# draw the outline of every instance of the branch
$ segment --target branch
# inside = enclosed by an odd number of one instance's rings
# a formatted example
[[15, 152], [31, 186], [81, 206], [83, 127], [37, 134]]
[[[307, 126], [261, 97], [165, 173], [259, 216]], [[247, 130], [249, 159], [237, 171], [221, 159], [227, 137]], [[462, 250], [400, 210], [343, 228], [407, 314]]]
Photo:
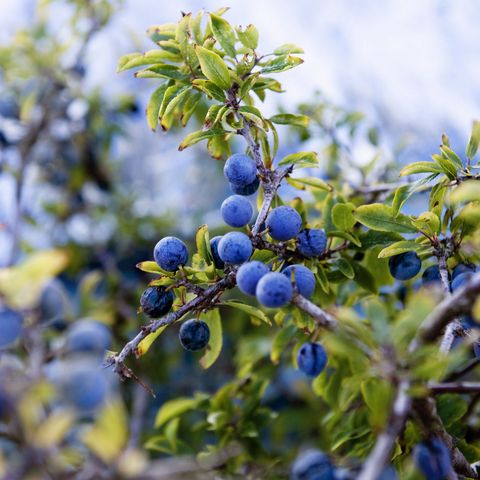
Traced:
[[188, 313], [193, 312], [197, 312], [207, 308], [211, 308], [218, 298], [218, 295], [235, 286], [236, 271], [232, 271], [223, 278], [213, 285], [204, 290], [202, 295], [196, 297], [175, 311], [162, 318], [154, 320], [142, 328], [140, 332], [131, 340], [127, 343], [119, 353], [107, 359], [106, 366], [115, 365], [114, 369], [123, 379], [132, 378], [133, 372], [125, 364], [126, 358], [132, 353], [137, 354], [137, 349], [141, 341], [149, 335], [164, 326], [169, 325], [179, 320]]
[[[443, 300], [430, 314], [423, 322], [409, 346], [409, 352], [412, 353], [425, 343], [436, 339], [442, 332], [444, 328], [449, 322], [460, 314], [468, 312], [480, 291], [480, 272], [471, 278], [468, 284]], [[374, 480], [378, 478], [389, 460], [396, 438], [400, 435], [409, 412], [411, 401], [406, 393], [410, 384], [406, 380], [400, 383], [390, 416], [390, 420], [385, 430], [378, 437], [374, 447], [365, 462], [358, 480]], [[418, 410], [422, 411], [419, 415], [421, 420], [428, 417], [435, 427], [435, 432], [451, 450], [454, 468], [460, 473], [468, 474], [471, 478], [479, 478], [477, 474], [468, 463], [462, 453], [454, 446], [452, 437], [446, 431], [436, 411], [436, 406], [434, 400], [428, 397], [415, 402]], [[430, 423], [426, 422], [425, 426], [430, 428]], [[405, 405], [409, 408], [399, 408]]]
[[437, 306], [426, 318], [422, 323], [420, 327], [416, 338], [411, 348], [415, 349], [421, 344], [433, 341], [441, 335], [443, 330], [451, 320], [462, 314], [469, 313], [473, 304], [480, 293], [480, 272], [471, 277], [467, 284], [450, 295], [437, 305]]
[[298, 293], [294, 293], [291, 303], [295, 305], [313, 318], [318, 325], [330, 329], [335, 329], [337, 326], [337, 322], [334, 317]]
[[364, 464], [357, 480], [375, 480], [379, 478], [390, 458], [397, 437], [401, 434], [411, 407], [411, 399], [407, 394], [410, 384], [408, 380], [402, 380], [398, 386], [397, 392], [386, 428], [377, 438], [375, 445]]
[[429, 383], [428, 388], [432, 394], [454, 393], [480, 393], [480, 382], [450, 382], [448, 383]]
[[430, 397], [415, 399], [413, 405], [419, 421], [424, 427], [429, 436], [436, 437], [442, 440], [451, 452], [452, 460], [452, 464], [455, 471], [470, 478], [479, 479], [478, 474], [465, 458], [464, 456], [456, 446], [454, 440], [446, 430], [438, 414], [435, 400]]

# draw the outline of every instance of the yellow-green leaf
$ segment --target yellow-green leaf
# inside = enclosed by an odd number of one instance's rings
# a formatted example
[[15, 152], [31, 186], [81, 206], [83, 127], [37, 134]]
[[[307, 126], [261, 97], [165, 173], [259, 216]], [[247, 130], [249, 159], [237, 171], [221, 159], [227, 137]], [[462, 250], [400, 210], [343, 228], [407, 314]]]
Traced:
[[224, 90], [228, 89], [231, 85], [231, 79], [229, 71], [226, 65], [220, 56], [214, 52], [198, 45], [196, 45], [195, 50], [199, 60], [202, 73], [213, 83]]
[[210, 337], [208, 345], [204, 354], [200, 360], [200, 364], [203, 369], [207, 369], [214, 364], [221, 352], [223, 344], [222, 325], [219, 310], [215, 309], [209, 311], [201, 317], [207, 324], [210, 330]]

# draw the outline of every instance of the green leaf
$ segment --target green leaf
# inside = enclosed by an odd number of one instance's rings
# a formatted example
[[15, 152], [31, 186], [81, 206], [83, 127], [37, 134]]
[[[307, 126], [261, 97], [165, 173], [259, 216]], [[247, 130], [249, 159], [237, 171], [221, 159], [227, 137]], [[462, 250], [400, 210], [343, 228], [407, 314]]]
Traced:
[[204, 224], [198, 227], [196, 235], [196, 243], [197, 251], [201, 257], [209, 263], [210, 257], [209, 237], [208, 226]]
[[[185, 86], [174, 92], [167, 100], [167, 96], [171, 87], [167, 88], [162, 104], [160, 108], [159, 116], [161, 124], [163, 130], [168, 130], [171, 126], [173, 121], [173, 117], [175, 110], [180, 104], [186, 95], [191, 91], [191, 87]], [[168, 103], [165, 107], [166, 101], [168, 101]]]
[[299, 115], [284, 113], [281, 114], [277, 114], [270, 118], [270, 122], [271, 121], [276, 124], [287, 125], [291, 125], [301, 127], [308, 127], [310, 119], [307, 115]]
[[425, 245], [420, 244], [413, 241], [407, 240], [396, 242], [380, 251], [377, 258], [386, 258], [404, 253], [410, 251], [419, 251], [425, 249]]
[[187, 411], [195, 409], [198, 403], [198, 399], [194, 398], [179, 397], [172, 400], [165, 402], [162, 406], [157, 413], [155, 421], [155, 427], [159, 427], [165, 424], [170, 420], [187, 412]]
[[355, 275], [354, 270], [350, 262], [345, 259], [341, 257], [334, 260], [333, 265], [337, 267], [340, 272], [346, 277], [350, 279], [353, 279]]
[[302, 151], [304, 152], [299, 152], [285, 156], [279, 163], [279, 166], [293, 165], [300, 168], [309, 167], [314, 167], [318, 166], [318, 157], [316, 152], [312, 151]]
[[136, 267], [142, 271], [149, 273], [162, 274], [166, 273], [156, 262], [152, 261], [145, 261], [137, 264]]
[[329, 231], [328, 232], [328, 236], [331, 237], [341, 238], [350, 242], [354, 245], [358, 247], [362, 247], [362, 244], [360, 240], [357, 235], [355, 235], [352, 233], [343, 231], [331, 230]]
[[239, 92], [239, 98], [242, 99], [247, 96], [255, 84], [258, 78], [259, 74], [259, 72], [258, 72], [248, 76], [241, 86]]
[[433, 162], [427, 162], [424, 161], [420, 162], [416, 162], [408, 165], [403, 168], [400, 172], [400, 176], [405, 176], [414, 174], [425, 173], [444, 173], [444, 170], [440, 166]]
[[384, 380], [376, 378], [371, 378], [361, 382], [361, 391], [365, 402], [369, 410], [369, 415], [372, 426], [379, 428], [383, 428], [387, 421], [390, 409], [390, 405], [393, 397], [390, 384]]
[[145, 355], [148, 351], [154, 342], [163, 332], [166, 328], [167, 326], [166, 325], [157, 329], [155, 332], [151, 333], [144, 338], [139, 344], [137, 348], [135, 353], [137, 357], [139, 357]]
[[359, 235], [359, 239], [361, 243], [362, 250], [369, 250], [373, 247], [378, 245], [382, 245], [393, 242], [403, 240], [403, 237], [397, 233], [393, 232], [385, 232], [370, 230], [366, 232], [361, 232]]
[[181, 115], [181, 123], [184, 128], [195, 111], [202, 97], [200, 93], [195, 94], [190, 94], [187, 98], [183, 105]]
[[177, 27], [177, 23], [169, 23], [161, 25], [152, 26], [147, 29], [147, 35], [156, 43], [163, 41], [168, 40], [175, 38], [175, 32]]
[[225, 300], [220, 304], [236, 308], [244, 312], [251, 316], [256, 318], [270, 325], [271, 325], [271, 321], [265, 313], [257, 307], [245, 304], [238, 301], [232, 300]]
[[443, 172], [450, 180], [454, 180], [456, 178], [457, 172], [457, 168], [453, 162], [439, 155], [435, 154], [431, 156], [435, 161], [441, 168]]
[[221, 17], [210, 13], [211, 27], [214, 34], [216, 38], [227, 54], [234, 58], [235, 58], [236, 54], [235, 45], [236, 41], [235, 32], [227, 21]]
[[257, 49], [259, 35], [257, 30], [253, 24], [249, 24], [244, 31], [239, 27], [236, 29], [238, 37], [240, 41], [244, 46], [253, 50]]
[[363, 266], [357, 262], [353, 262], [351, 263], [355, 273], [354, 281], [360, 285], [360, 286], [373, 293], [378, 293], [378, 290], [374, 276]]
[[223, 102], [226, 100], [225, 94], [224, 94], [223, 90], [213, 83], [207, 80], [201, 79], [196, 79], [192, 82], [194, 87], [201, 91], [211, 98]]
[[466, 156], [471, 160], [477, 153], [480, 141], [480, 121], [474, 121], [472, 126], [472, 130], [471, 134], [466, 150]]
[[271, 351], [270, 356], [272, 363], [277, 364], [279, 363], [281, 356], [285, 350], [285, 349], [295, 335], [298, 329], [295, 325], [290, 324], [290, 325], [285, 326], [278, 331], [274, 337], [272, 343], [272, 347]]
[[284, 55], [276, 58], [268, 62], [261, 68], [260, 73], [277, 73], [285, 71], [295, 67], [303, 63], [303, 61], [301, 58], [289, 55]]
[[450, 148], [446, 145], [442, 145], [440, 148], [445, 157], [459, 168], [463, 170], [463, 163], [459, 156]]
[[304, 190], [306, 185], [308, 187], [312, 187], [315, 189], [320, 189], [328, 192], [332, 190], [332, 187], [324, 181], [319, 178], [315, 177], [307, 177], [297, 178], [287, 177], [287, 182], [291, 185], [297, 188]]
[[356, 220], [369, 228], [380, 231], [404, 233], [415, 232], [416, 230], [413, 226], [410, 218], [402, 214], [395, 215], [393, 208], [389, 206], [378, 203], [374, 204], [364, 205], [357, 208], [353, 213]]
[[395, 216], [397, 215], [411, 194], [411, 185], [403, 185], [399, 187], [395, 190], [394, 198], [392, 204], [392, 208]]
[[133, 75], [137, 78], [164, 78], [181, 81], [184, 81], [188, 80], [188, 76], [181, 72], [176, 66], [164, 64], [165, 65], [157, 64], [146, 69], [138, 71]]
[[355, 210], [355, 205], [351, 203], [338, 203], [333, 206], [332, 211], [332, 220], [335, 226], [339, 229], [343, 231], [350, 231], [353, 227], [355, 225], [356, 221], [353, 215], [353, 211]]
[[480, 201], [480, 180], [469, 180], [462, 183], [451, 192], [449, 199], [452, 204], [456, 204], [466, 202]]
[[276, 55], [300, 54], [304, 54], [304, 50], [300, 47], [294, 44], [288, 43], [290, 44], [286, 44], [282, 45], [274, 50], [273, 53]]
[[222, 326], [219, 310], [215, 309], [209, 311], [201, 317], [207, 324], [210, 330], [210, 337], [208, 345], [204, 354], [199, 362], [203, 369], [207, 369], [214, 364], [221, 352], [223, 343]]
[[446, 428], [452, 426], [455, 422], [459, 420], [464, 416], [468, 409], [468, 404], [466, 400], [459, 395], [451, 394], [444, 394], [436, 396], [437, 404], [437, 410], [440, 417], [442, 421]]
[[151, 96], [150, 100], [147, 106], [146, 112], [147, 120], [149, 126], [154, 132], [158, 123], [159, 117], [159, 113], [160, 109], [165, 93], [167, 89], [167, 84], [165, 83], [155, 90]]
[[199, 60], [202, 72], [209, 80], [220, 88], [224, 90], [228, 89], [231, 85], [231, 80], [229, 70], [221, 57], [214, 52], [198, 45], [194, 47]]
[[413, 225], [418, 229], [423, 232], [431, 236], [438, 235], [440, 232], [441, 223], [440, 225], [440, 218], [433, 212], [428, 211], [423, 213], [417, 218], [412, 220]]
[[219, 128], [215, 128], [205, 131], [201, 130], [193, 132], [185, 137], [178, 148], [180, 152], [181, 151], [203, 140], [211, 138], [217, 135], [222, 135], [225, 133], [223, 129]]

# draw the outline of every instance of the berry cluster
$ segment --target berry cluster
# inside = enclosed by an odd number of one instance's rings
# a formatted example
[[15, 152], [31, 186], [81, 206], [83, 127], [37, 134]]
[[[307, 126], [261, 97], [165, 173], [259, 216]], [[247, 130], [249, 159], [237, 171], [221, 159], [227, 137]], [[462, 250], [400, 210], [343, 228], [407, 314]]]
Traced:
[[[253, 206], [246, 196], [253, 194], [258, 189], [259, 181], [256, 163], [248, 155], [235, 154], [227, 159], [224, 168], [224, 174], [234, 194], [225, 199], [221, 206], [221, 215], [227, 226], [246, 229], [242, 231], [231, 231], [221, 236], [214, 236], [209, 242], [211, 256], [216, 269], [226, 273], [235, 271], [237, 288], [246, 295], [254, 296], [264, 308], [280, 308], [288, 305], [296, 292], [306, 298], [310, 298], [314, 293], [316, 282], [314, 272], [301, 263], [291, 263], [282, 258], [279, 267], [251, 258], [255, 251], [255, 238], [263, 240], [268, 234], [269, 238], [267, 245], [275, 245], [270, 242], [289, 242], [297, 258], [306, 260], [323, 255], [328, 244], [324, 229], [302, 228], [303, 221], [299, 213], [292, 206], [282, 205], [271, 209], [259, 230], [264, 230], [254, 236], [249, 225], [253, 216]], [[154, 249], [154, 259], [160, 268], [168, 272], [174, 272], [185, 266], [189, 257], [187, 246], [183, 241], [175, 237], [165, 237], [158, 242]], [[174, 287], [150, 286], [142, 294], [140, 302], [142, 311], [151, 318], [159, 318], [168, 314], [174, 303]], [[324, 369], [328, 358], [322, 346], [316, 343], [305, 343], [299, 350], [297, 360], [298, 367], [308, 376], [315, 377]], [[188, 350], [194, 351], [203, 349], [208, 344], [210, 336], [208, 324], [199, 320], [191, 319], [184, 322], [180, 330], [180, 343]]]

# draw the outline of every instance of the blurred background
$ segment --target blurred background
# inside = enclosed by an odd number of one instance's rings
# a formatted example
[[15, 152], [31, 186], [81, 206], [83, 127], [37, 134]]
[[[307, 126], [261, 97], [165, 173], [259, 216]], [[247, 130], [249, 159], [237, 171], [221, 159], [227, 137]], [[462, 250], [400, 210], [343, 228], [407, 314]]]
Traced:
[[[447, 1], [433, 0], [406, 3], [398, 0], [377, 1], [371, 0], [357, 4], [346, 1], [296, 2], [278, 1], [272, 13], [270, 4], [246, 0], [240, 8], [232, 4], [228, 19], [237, 24], [254, 23], [261, 33], [261, 47], [265, 52], [287, 41], [301, 45], [305, 51], [305, 64], [283, 76], [284, 94], [266, 99], [265, 110], [273, 113], [280, 106], [292, 110], [301, 102], [310, 102], [318, 89], [330, 101], [350, 111], [359, 111], [366, 115], [368, 123], [382, 126], [381, 145], [387, 152], [420, 159], [427, 159], [437, 146], [441, 132], [448, 132], [453, 146], [465, 144], [471, 123], [480, 108], [478, 77], [480, 66], [478, 17], [474, 0]], [[201, 147], [181, 154], [176, 151], [178, 138], [160, 133], [153, 134], [146, 128], [143, 113], [152, 88], [146, 80], [139, 82], [129, 73], [115, 74], [117, 60], [123, 53], [153, 48], [144, 32], [153, 23], [163, 23], [177, 18], [181, 11], [219, 8], [217, 1], [154, 2], [146, 0], [120, 2], [111, 2], [110, 20], [90, 38], [82, 55], [83, 78], [77, 88], [82, 95], [96, 94], [106, 101], [115, 103], [120, 96], [133, 96], [136, 110], [120, 119], [129, 139], [113, 138], [109, 159], [119, 177], [124, 195], [134, 194], [133, 212], [138, 216], [171, 214], [171, 218], [182, 218], [177, 228], [185, 234], [204, 221], [219, 223], [216, 207], [224, 192], [223, 183], [215, 186], [217, 165], [204, 159]], [[4, 44], [11, 42], [19, 28], [31, 29], [38, 20], [38, 4], [46, 3], [33, 0], [4, 1], [0, 2], [0, 40]], [[52, 2], [47, 23], [59, 42], [70, 42], [70, 56], [76, 50], [68, 21], [73, 2]], [[14, 188], [5, 171], [0, 178], [2, 215], [8, 215]], [[67, 231], [79, 241], [88, 242], [81, 217], [76, 216], [68, 222]], [[356, 150], [359, 162], [368, 162], [373, 154], [370, 146], [359, 141]], [[107, 237], [112, 235], [115, 219], [104, 220], [95, 235]], [[0, 264], [7, 262], [9, 248], [0, 248]], [[74, 114], [81, 116], [83, 106], [79, 103]], [[54, 127], [62, 136], [63, 122]], [[84, 22], [77, 25], [79, 30], [89, 27]], [[71, 59], [67, 56], [62, 61], [66, 66]], [[4, 233], [1, 242], [9, 242]], [[3, 120], [3, 131], [9, 127]]]
[[[136, 312], [140, 295], [151, 277], [134, 268], [138, 262], [151, 259], [154, 244], [165, 235], [179, 235], [193, 248], [196, 227], [207, 222], [211, 236], [226, 231], [219, 214], [220, 203], [230, 193], [222, 174], [223, 162], [211, 159], [202, 144], [180, 153], [176, 148], [187, 131], [175, 128], [167, 134], [149, 130], [143, 113], [156, 82], [133, 78], [132, 72], [115, 73], [120, 55], [155, 48], [144, 33], [150, 25], [177, 21], [182, 11], [215, 10], [225, 4], [217, 1], [99, 0], [0, 0], [0, 267], [8, 267], [26, 261], [34, 254], [57, 246], [68, 252], [69, 263], [43, 258], [34, 274], [27, 268], [17, 280], [39, 294], [30, 303], [38, 310], [43, 327], [51, 328], [48, 348], [75, 319], [91, 317], [109, 326], [113, 335], [112, 349], [118, 350], [147, 319]], [[232, 24], [254, 24], [260, 32], [259, 50], [265, 53], [288, 41], [305, 48], [305, 64], [282, 75], [283, 94], [267, 96], [262, 109], [267, 115], [282, 111], [308, 113], [313, 119], [310, 128], [281, 129], [279, 158], [295, 150], [319, 150], [323, 177], [336, 176], [340, 168], [345, 181], [357, 185], [398, 180], [398, 169], [403, 162], [426, 160], [437, 150], [442, 132], [448, 133], [453, 149], [466, 145], [472, 120], [480, 117], [480, 36], [477, 0], [404, 2], [400, 0], [261, 1], [232, 2], [226, 17]], [[151, 385], [157, 396], [153, 401], [134, 382], [116, 386], [132, 415], [133, 446], [144, 431], [150, 432], [157, 409], [167, 400], [200, 390], [213, 393], [238, 373], [266, 369], [274, 381], [257, 388], [265, 405], [280, 415], [271, 432], [261, 438], [265, 449], [295, 445], [317, 426], [311, 424], [312, 413], [319, 417], [325, 409], [313, 401], [306, 383], [291, 367], [276, 367], [268, 361], [272, 336], [265, 326], [253, 329], [243, 313], [228, 311], [223, 350], [220, 360], [205, 374], [197, 364], [195, 356], [179, 349], [175, 328], [161, 336], [146, 356], [134, 363], [135, 371]], [[195, 448], [212, 441], [214, 434], [199, 427], [193, 434], [189, 424], [181, 426]], [[163, 453], [173, 452], [159, 440], [151, 449]], [[240, 335], [249, 341], [235, 343]], [[281, 195], [291, 195], [286, 186]]]

